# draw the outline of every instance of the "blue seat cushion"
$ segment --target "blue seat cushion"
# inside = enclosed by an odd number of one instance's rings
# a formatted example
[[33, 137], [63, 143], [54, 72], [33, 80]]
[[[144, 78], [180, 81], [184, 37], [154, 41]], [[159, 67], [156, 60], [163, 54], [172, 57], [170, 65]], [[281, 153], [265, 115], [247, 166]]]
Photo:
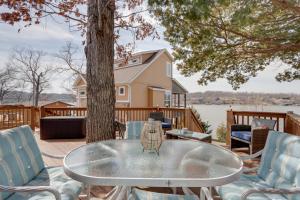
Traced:
[[[300, 137], [286, 133], [275, 131], [270, 131], [267, 140], [262, 156], [260, 164], [258, 171], [258, 176], [267, 182], [271, 187], [282, 189], [286, 189], [299, 188], [300, 186]], [[295, 200], [300, 200], [300, 194], [295, 194], [293, 195], [285, 195], [288, 199]]]
[[181, 195], [169, 194], [153, 192], [143, 190], [135, 188], [133, 188], [130, 194], [128, 199], [131, 200], [194, 200], [198, 199], [196, 196], [192, 195]]
[[172, 128], [172, 124], [170, 123], [163, 122], [161, 123], [162, 125], [163, 130], [165, 128]]
[[[243, 174], [238, 181], [222, 186], [220, 186], [216, 187], [216, 190], [220, 197], [224, 200], [239, 200], [241, 199], [241, 195], [248, 190], [252, 189], [263, 188], [270, 188], [271, 186], [267, 184], [264, 180], [255, 175], [247, 175]], [[247, 200], [286, 200], [288, 199], [284, 196], [279, 194], [259, 194], [255, 193], [247, 197]]]
[[[74, 200], [78, 198], [78, 196], [81, 192], [82, 188], [82, 184], [72, 179], [65, 175], [65, 174], [62, 167], [49, 167], [51, 168], [46, 168], [39, 173], [40, 174], [28, 183], [27, 182], [26, 186], [50, 186], [58, 190], [61, 194], [61, 199], [64, 200]], [[55, 200], [55, 198], [51, 193], [47, 192], [38, 192], [36, 193], [14, 193], [13, 195], [9, 196], [7, 200], [38, 200], [40, 199]]]
[[249, 141], [251, 141], [251, 132], [249, 131], [232, 131], [231, 134], [231, 136], [244, 140]]
[[[33, 179], [43, 170], [45, 166], [38, 146], [31, 129], [29, 126], [20, 126], [20, 127], [4, 130], [0, 132], [0, 185], [11, 186], [21, 186], [26, 184]], [[12, 193], [8, 192], [0, 192], [0, 199], [4, 199], [8, 197]]]

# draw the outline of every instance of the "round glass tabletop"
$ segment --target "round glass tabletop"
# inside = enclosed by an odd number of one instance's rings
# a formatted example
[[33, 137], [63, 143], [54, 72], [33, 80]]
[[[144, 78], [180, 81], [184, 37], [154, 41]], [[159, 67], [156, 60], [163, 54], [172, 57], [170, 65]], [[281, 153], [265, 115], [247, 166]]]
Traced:
[[125, 186], [172, 187], [193, 187], [214, 186], [226, 184], [239, 179], [243, 165], [239, 157], [230, 151], [212, 144], [202, 142], [185, 140], [164, 140], [159, 151], [159, 155], [154, 152], [143, 151], [142, 145], [139, 140], [108, 140], [102, 142], [87, 144], [71, 151], [64, 159], [64, 169], [66, 174], [74, 179], [87, 184], [114, 186], [121, 185]]

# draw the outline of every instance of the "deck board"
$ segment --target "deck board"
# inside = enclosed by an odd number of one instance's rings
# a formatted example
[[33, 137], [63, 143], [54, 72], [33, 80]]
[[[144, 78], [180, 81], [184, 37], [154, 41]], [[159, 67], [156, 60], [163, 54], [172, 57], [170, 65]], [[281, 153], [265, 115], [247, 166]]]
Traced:
[[[48, 140], [40, 140], [39, 133], [37, 132], [36, 131], [35, 136], [38, 144], [41, 150], [49, 154], [60, 155], [65, 155], [70, 151], [82, 145], [86, 144], [85, 139], [70, 139]], [[92, 196], [98, 198], [102, 198], [113, 188], [111, 187], [93, 186], [91, 192]], [[59, 166], [63, 164], [62, 160], [43, 157], [44, 161], [45, 162], [47, 166]], [[259, 163], [259, 159], [253, 161], [245, 162], [245, 166], [250, 167], [254, 167], [258, 165]], [[151, 188], [152, 191], [162, 192], [169, 193], [171, 192], [170, 188]], [[246, 151], [244, 148], [239, 151], [234, 152], [240, 155], [246, 155]], [[199, 193], [200, 189], [201, 188], [193, 188], [193, 192]], [[220, 145], [226, 148], [227, 147], [219, 143], [215, 143], [215, 144]], [[182, 192], [179, 188], [178, 190], [178, 194], [182, 193]], [[87, 198], [81, 198], [81, 200], [85, 200]]]

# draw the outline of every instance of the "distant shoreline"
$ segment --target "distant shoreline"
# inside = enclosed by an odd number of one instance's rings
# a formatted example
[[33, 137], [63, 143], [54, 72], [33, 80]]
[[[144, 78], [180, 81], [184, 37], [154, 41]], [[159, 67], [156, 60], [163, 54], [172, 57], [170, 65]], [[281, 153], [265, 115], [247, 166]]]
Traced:
[[236, 104], [238, 103], [232, 104], [226, 103], [222, 104], [210, 103], [196, 103], [190, 104], [190, 103], [188, 104], [193, 106], [194, 105], [232, 105], [232, 106], [236, 105], [243, 106], [300, 106], [300, 104]]
[[272, 94], [262, 93], [256, 93], [236, 92], [238, 93], [231, 92], [209, 91], [210, 92], [205, 92], [189, 93], [187, 96], [187, 103], [190, 104], [216, 105], [264, 105], [277, 106], [275, 105], [282, 106], [300, 106], [300, 94], [288, 94], [276, 93]]

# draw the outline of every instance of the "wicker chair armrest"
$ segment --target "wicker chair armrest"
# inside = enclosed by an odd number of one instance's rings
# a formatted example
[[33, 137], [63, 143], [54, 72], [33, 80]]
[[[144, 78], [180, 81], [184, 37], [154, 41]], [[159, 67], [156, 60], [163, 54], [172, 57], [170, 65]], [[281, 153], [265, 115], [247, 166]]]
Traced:
[[300, 194], [300, 188], [286, 189], [267, 188], [258, 188], [256, 189], [251, 189], [243, 193], [241, 197], [241, 200], [246, 200], [248, 196], [252, 195], [250, 194], [261, 193], [278, 194]]
[[202, 187], [200, 193], [200, 200], [213, 200], [211, 193], [207, 187]]
[[0, 192], [41, 192], [46, 191], [52, 193], [55, 197], [56, 200], [61, 200], [61, 196], [58, 190], [55, 189], [51, 187], [47, 186], [13, 186], [15, 187], [10, 186], [6, 186], [0, 185]]
[[261, 150], [253, 154], [245, 156], [240, 156], [241, 160], [245, 161], [246, 160], [250, 160], [258, 157], [262, 155], [263, 151], [264, 150]]
[[42, 155], [50, 158], [59, 159], [63, 159], [64, 157], [64, 155], [54, 155], [43, 152], [41, 152]]
[[231, 131], [251, 131], [251, 126], [249, 125], [233, 124], [235, 125], [231, 125]]
[[256, 129], [252, 129], [252, 138], [251, 140], [253, 144], [257, 143], [261, 143], [265, 144], [265, 142], [266, 142], [269, 131], [269, 129], [265, 128], [254, 128]]
[[256, 128], [252, 129], [252, 133], [253, 135], [256, 134], [266, 134], [267, 135], [269, 131], [269, 129], [268, 128], [264, 128], [258, 127], [260, 128]]

